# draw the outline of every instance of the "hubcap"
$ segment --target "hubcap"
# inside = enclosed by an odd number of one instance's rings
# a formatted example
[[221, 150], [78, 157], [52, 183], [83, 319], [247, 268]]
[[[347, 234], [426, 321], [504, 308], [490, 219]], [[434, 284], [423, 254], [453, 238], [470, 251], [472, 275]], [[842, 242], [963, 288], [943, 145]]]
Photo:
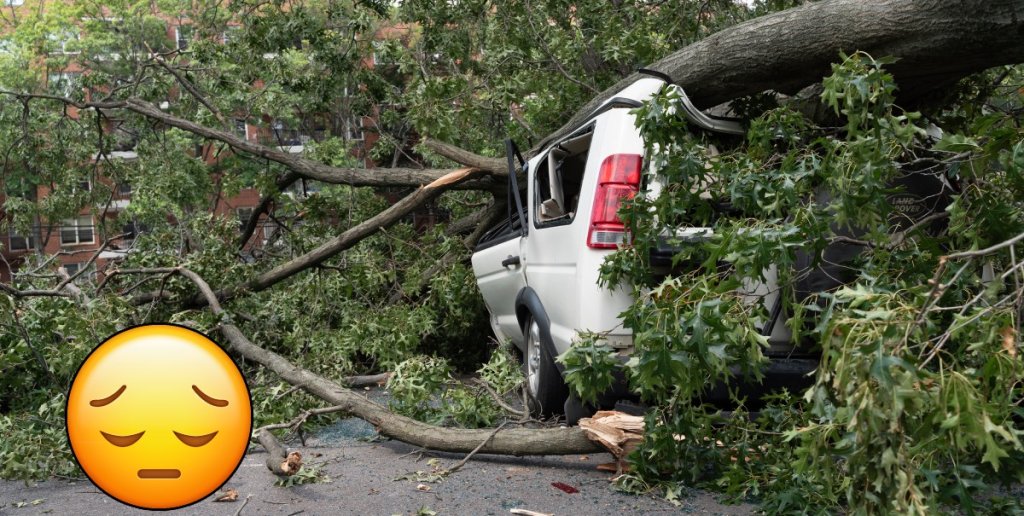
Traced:
[[538, 395], [540, 378], [539, 370], [541, 361], [541, 350], [539, 344], [539, 326], [534, 321], [529, 328], [527, 347], [527, 380], [529, 389], [532, 395]]

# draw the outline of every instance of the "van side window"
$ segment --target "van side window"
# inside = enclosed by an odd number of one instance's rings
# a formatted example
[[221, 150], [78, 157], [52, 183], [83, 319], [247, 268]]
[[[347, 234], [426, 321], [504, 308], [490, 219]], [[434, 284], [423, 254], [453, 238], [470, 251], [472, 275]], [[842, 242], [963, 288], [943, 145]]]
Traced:
[[579, 199], [592, 135], [592, 131], [583, 135], [577, 136], [555, 145], [539, 163], [535, 176], [535, 189], [534, 218], [536, 227], [563, 225], [571, 223], [574, 219], [579, 203]]

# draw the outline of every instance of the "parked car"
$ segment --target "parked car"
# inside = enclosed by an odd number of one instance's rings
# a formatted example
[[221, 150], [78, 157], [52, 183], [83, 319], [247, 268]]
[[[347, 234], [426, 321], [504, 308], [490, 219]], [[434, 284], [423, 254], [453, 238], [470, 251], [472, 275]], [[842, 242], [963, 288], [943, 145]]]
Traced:
[[[546, 415], [566, 412], [571, 422], [586, 414], [579, 401], [570, 396], [555, 358], [566, 351], [582, 332], [597, 333], [624, 358], [632, 351], [632, 335], [619, 316], [634, 300], [626, 289], [601, 287], [598, 282], [600, 265], [628, 237], [617, 213], [622, 200], [641, 193], [644, 144], [631, 111], [664, 87], [675, 87], [658, 78], [644, 78], [630, 85], [602, 105], [568, 135], [546, 145], [526, 162], [512, 142], [506, 143], [509, 165], [508, 218], [482, 236], [472, 258], [473, 269], [489, 312], [492, 329], [499, 339], [510, 341], [522, 352], [531, 412]], [[752, 302], [762, 303], [771, 317], [759, 327], [770, 343], [766, 354], [771, 359], [759, 390], [768, 391], [779, 387], [807, 384], [819, 360], [791, 343], [790, 332], [781, 316], [781, 300], [774, 282], [776, 270], [764, 271], [765, 281], [744, 281], [744, 289]], [[736, 120], [711, 117], [693, 106], [680, 89], [681, 106], [691, 128], [727, 135], [743, 135], [743, 126]], [[836, 278], [847, 271], [824, 271], [820, 274], [808, 274], [795, 289], [819, 292], [839, 285]], [[861, 251], [844, 243], [826, 248], [826, 263], [841, 264]], [[900, 203], [930, 199], [929, 206], [915, 212], [919, 219], [935, 208], [938, 198], [933, 184], [929, 193], [901, 193]], [[675, 235], [674, 241], [699, 240], [710, 233], [710, 228], [685, 228]], [[667, 247], [652, 250], [652, 263], [670, 263], [675, 250]], [[606, 404], [629, 395], [620, 382], [605, 398]], [[656, 179], [644, 185], [643, 195], [657, 195], [661, 187]], [[709, 386], [708, 395], [725, 397], [725, 386]], [[804, 257], [808, 271], [817, 266]]]

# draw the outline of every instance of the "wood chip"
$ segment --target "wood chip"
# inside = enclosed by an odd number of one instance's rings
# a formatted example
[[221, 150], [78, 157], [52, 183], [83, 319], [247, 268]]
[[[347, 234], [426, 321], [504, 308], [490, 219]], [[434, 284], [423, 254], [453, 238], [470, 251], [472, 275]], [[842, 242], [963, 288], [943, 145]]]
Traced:
[[280, 468], [283, 473], [288, 476], [294, 475], [296, 473], [301, 469], [302, 463], [302, 458], [301, 453], [294, 451], [287, 456], [285, 461], [281, 463]]
[[621, 473], [627, 469], [626, 457], [643, 441], [644, 418], [640, 416], [634, 416], [616, 411], [598, 411], [592, 418], [584, 418], [579, 421], [579, 426], [590, 440], [598, 443], [608, 450], [617, 460], [616, 473]]
[[1012, 358], [1016, 358], [1017, 354], [1017, 349], [1015, 335], [1015, 331], [1013, 327], [1007, 326], [1002, 329], [1000, 333], [1002, 340], [1002, 347]]
[[213, 500], [215, 502], [232, 502], [237, 501], [239, 495], [237, 491], [233, 488], [229, 488], [222, 494]]

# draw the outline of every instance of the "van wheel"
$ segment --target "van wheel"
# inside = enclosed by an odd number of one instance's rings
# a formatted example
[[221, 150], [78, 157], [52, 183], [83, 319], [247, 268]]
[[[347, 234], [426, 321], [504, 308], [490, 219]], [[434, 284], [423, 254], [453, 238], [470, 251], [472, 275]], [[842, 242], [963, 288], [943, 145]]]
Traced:
[[562, 377], [556, 367], [553, 359], [544, 348], [541, 342], [539, 325], [531, 317], [526, 320], [526, 350], [523, 367], [526, 378], [527, 398], [531, 415], [541, 417], [561, 413], [568, 395], [568, 391]]
[[569, 426], [576, 426], [580, 419], [591, 417], [596, 413], [597, 409], [594, 405], [581, 401], [575, 394], [570, 394], [564, 405], [566, 421]]

